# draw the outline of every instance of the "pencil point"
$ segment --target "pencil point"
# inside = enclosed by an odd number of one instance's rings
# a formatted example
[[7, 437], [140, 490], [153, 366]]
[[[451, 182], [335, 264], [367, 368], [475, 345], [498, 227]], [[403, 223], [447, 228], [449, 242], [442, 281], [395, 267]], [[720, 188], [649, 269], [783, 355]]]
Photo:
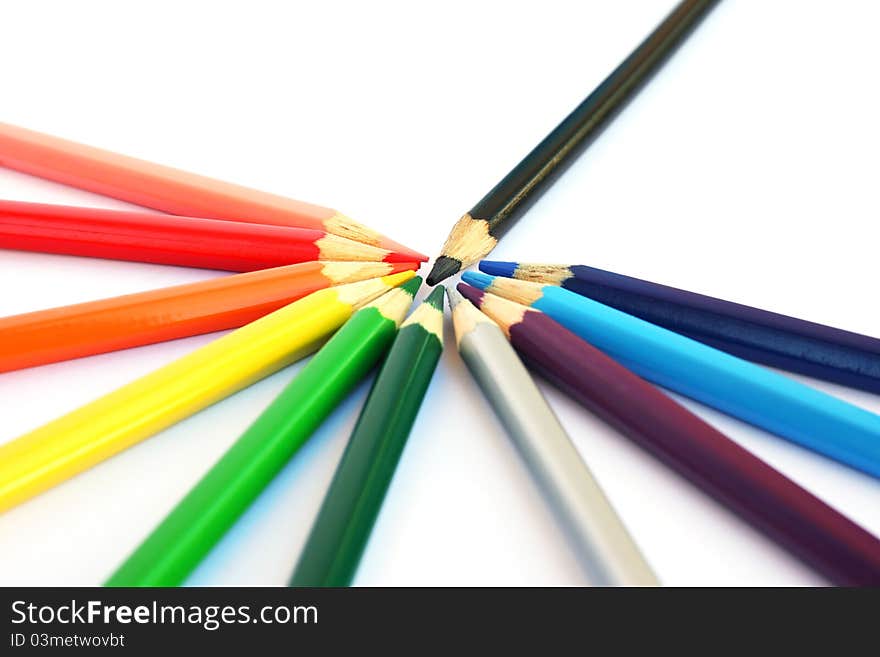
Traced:
[[479, 264], [479, 270], [484, 273], [495, 276], [500, 276], [509, 278], [513, 277], [518, 265], [516, 262], [492, 261], [483, 260]]
[[493, 282], [493, 277], [481, 272], [467, 271], [462, 276], [462, 280], [468, 284], [482, 290], [487, 289]]
[[383, 258], [384, 262], [393, 264], [400, 263], [411, 263], [416, 258], [415, 254], [407, 252], [391, 251]]
[[441, 256], [437, 258], [431, 271], [427, 278], [427, 284], [433, 286], [445, 279], [456, 274], [460, 271], [462, 264], [459, 260], [445, 256]]
[[422, 283], [422, 278], [419, 276], [415, 276], [405, 283], [399, 286], [399, 288], [409, 294], [410, 296], [415, 297]]
[[420, 263], [430, 260], [428, 256], [403, 245], [391, 241], [386, 239], [386, 244], [388, 245], [383, 244], [383, 247], [407, 260], [414, 260]]
[[[406, 270], [401, 272], [384, 276], [379, 279], [385, 285], [389, 287], [397, 287], [406, 282], [416, 277], [415, 272], [411, 270]], [[362, 281], [366, 283], [370, 281]]]
[[484, 294], [481, 290], [465, 283], [459, 283], [456, 288], [462, 297], [473, 303], [478, 308], [480, 307]]
[[457, 305], [464, 299], [459, 292], [455, 288], [451, 286], [444, 287], [445, 288], [449, 304], [451, 310], [454, 310]]
[[417, 262], [409, 261], [408, 262], [392, 263], [387, 263], [391, 268], [389, 274], [393, 274], [408, 271], [412, 271], [417, 272], [420, 268], [421, 264]]
[[443, 310], [443, 301], [444, 287], [441, 286], [436, 288], [424, 299], [423, 303], [427, 303], [436, 309], [442, 312]]

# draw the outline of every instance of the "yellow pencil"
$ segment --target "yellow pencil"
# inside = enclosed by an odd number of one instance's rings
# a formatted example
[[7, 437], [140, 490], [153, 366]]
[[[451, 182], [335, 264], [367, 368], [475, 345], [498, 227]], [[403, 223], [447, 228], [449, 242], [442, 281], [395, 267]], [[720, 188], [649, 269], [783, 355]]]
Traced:
[[296, 361], [313, 351], [358, 308], [414, 276], [414, 272], [409, 271], [321, 290], [259, 319], [171, 363], [0, 447], [0, 513], [91, 467], [121, 451]]

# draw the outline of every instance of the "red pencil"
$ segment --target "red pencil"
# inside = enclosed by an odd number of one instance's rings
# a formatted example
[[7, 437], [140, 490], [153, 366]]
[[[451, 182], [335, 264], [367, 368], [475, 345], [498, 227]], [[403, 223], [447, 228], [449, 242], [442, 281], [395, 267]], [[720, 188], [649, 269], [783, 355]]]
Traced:
[[6, 201], [0, 201], [0, 248], [13, 249], [244, 272], [316, 260], [411, 262], [411, 257], [337, 236], [318, 230], [137, 212]]
[[427, 257], [395, 242], [333, 209], [291, 199], [89, 146], [8, 124], [0, 123], [0, 165], [51, 180], [172, 214], [262, 224], [314, 229], [407, 255], [406, 261], [426, 261]]

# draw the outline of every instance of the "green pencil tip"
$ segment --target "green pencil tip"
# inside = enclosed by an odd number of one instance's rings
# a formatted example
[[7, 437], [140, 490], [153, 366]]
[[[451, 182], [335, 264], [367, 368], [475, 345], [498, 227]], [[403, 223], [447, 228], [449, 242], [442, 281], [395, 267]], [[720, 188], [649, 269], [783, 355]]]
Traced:
[[405, 283], [399, 286], [399, 288], [407, 293], [412, 297], [415, 297], [422, 284], [422, 279], [419, 275], [414, 277]]
[[445, 289], [442, 285], [434, 288], [428, 296], [424, 299], [423, 303], [429, 304], [436, 309], [442, 312], [444, 308], [444, 291]]

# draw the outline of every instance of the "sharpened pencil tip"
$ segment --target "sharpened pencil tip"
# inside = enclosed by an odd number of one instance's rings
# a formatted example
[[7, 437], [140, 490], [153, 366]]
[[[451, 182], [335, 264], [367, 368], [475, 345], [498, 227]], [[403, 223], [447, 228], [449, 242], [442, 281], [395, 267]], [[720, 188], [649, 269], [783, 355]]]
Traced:
[[427, 303], [436, 309], [442, 312], [444, 308], [444, 288], [440, 286], [431, 291], [431, 292], [423, 301], [423, 303]]
[[392, 263], [388, 263], [391, 268], [389, 274], [393, 274], [408, 271], [412, 271], [416, 272], [421, 268], [421, 264], [417, 262], [409, 261], [410, 262]]
[[459, 283], [456, 288], [463, 298], [466, 299], [472, 303], [478, 308], [480, 307], [484, 293], [479, 289], [465, 283]]
[[482, 290], [486, 290], [492, 283], [494, 277], [481, 272], [471, 271], [466, 271], [462, 276], [462, 280], [468, 284]]
[[479, 270], [486, 274], [505, 277], [509, 278], [513, 277], [518, 266], [517, 262], [491, 261], [484, 260], [479, 263]]
[[460, 271], [462, 264], [459, 260], [445, 256], [441, 256], [437, 258], [431, 271], [427, 278], [427, 284], [433, 286], [445, 279], [456, 274]]
[[409, 294], [410, 296], [415, 297], [422, 284], [422, 278], [419, 276], [415, 276], [409, 280], [405, 283], [399, 286], [399, 289], [403, 290]]
[[451, 286], [444, 287], [445, 288], [449, 303], [450, 309], [454, 310], [457, 305], [464, 299], [459, 292], [455, 288]]

